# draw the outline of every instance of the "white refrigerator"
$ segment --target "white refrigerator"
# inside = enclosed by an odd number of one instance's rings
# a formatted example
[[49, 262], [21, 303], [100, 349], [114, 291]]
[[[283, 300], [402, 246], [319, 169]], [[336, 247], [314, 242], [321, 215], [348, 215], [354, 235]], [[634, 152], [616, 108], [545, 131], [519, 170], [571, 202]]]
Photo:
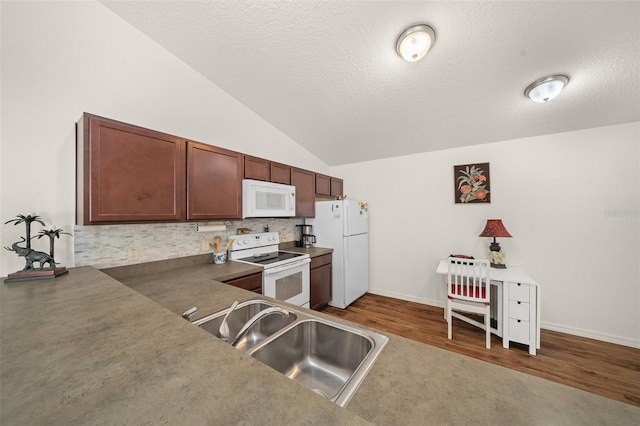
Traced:
[[332, 306], [343, 309], [367, 292], [369, 284], [368, 275], [368, 214], [367, 207], [352, 200], [334, 200], [330, 201], [317, 201], [315, 208], [315, 219], [305, 219], [305, 224], [313, 225], [313, 233], [316, 237], [316, 245], [320, 247], [333, 248], [332, 281], [332, 300], [328, 303]]

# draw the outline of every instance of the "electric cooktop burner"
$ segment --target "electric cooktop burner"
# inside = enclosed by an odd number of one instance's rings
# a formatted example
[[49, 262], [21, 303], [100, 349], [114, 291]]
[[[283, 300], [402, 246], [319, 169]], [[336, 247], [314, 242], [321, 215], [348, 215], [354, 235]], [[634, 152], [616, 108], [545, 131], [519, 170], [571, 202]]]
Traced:
[[238, 260], [251, 263], [263, 265], [267, 265], [273, 263], [287, 260], [302, 256], [303, 254], [299, 253], [280, 251], [276, 252], [261, 254], [256, 254], [252, 256], [238, 259]]

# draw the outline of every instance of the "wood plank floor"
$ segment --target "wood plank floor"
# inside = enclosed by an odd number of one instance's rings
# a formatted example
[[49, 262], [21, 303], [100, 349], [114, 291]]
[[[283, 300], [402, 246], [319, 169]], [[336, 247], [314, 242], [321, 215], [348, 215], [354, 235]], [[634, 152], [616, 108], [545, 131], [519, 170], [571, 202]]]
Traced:
[[344, 310], [332, 307], [325, 308], [322, 312], [360, 324], [499, 365], [640, 407], [640, 349], [623, 346], [541, 329], [541, 348], [535, 357], [529, 356], [527, 346], [515, 344], [509, 349], [504, 349], [500, 338], [492, 335], [491, 349], [485, 349], [483, 331], [454, 318], [452, 341], [447, 338], [447, 328], [443, 308], [371, 294], [367, 294]]

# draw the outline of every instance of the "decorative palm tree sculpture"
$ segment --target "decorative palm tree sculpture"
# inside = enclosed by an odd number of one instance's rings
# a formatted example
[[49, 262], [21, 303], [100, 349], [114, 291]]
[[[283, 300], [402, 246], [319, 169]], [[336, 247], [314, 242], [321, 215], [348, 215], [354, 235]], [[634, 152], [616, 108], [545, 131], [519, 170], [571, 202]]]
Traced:
[[[14, 223], [14, 225], [25, 223], [26, 229], [26, 238], [21, 237], [21, 241], [15, 242], [9, 247], [4, 248], [15, 253], [19, 256], [24, 258], [26, 263], [24, 269], [15, 273], [11, 274], [5, 279], [5, 283], [35, 279], [55, 278], [68, 272], [65, 267], [59, 267], [54, 259], [54, 238], [60, 238], [61, 234], [72, 235], [54, 227], [40, 231], [37, 236], [38, 239], [46, 235], [50, 240], [50, 254], [38, 251], [31, 248], [31, 224], [36, 221], [43, 226], [47, 226], [36, 213], [32, 213], [27, 215], [17, 215], [15, 219], [9, 220], [4, 224]], [[19, 246], [23, 241], [26, 246]]]
[[63, 232], [63, 229], [57, 229], [54, 225], [48, 229], [42, 230], [34, 237], [39, 239], [45, 236], [48, 236], [50, 240], [50, 256], [54, 259], [54, 237], [59, 239], [61, 234], [72, 235], [66, 232]]
[[41, 217], [34, 213], [31, 213], [26, 216], [20, 214], [16, 216], [18, 218], [10, 220], [4, 223], [7, 224], [15, 221], [14, 226], [24, 222], [26, 226], [26, 248], [29, 249], [31, 248], [31, 223], [35, 221], [40, 223], [41, 225], [45, 226], [45, 223], [41, 219]]

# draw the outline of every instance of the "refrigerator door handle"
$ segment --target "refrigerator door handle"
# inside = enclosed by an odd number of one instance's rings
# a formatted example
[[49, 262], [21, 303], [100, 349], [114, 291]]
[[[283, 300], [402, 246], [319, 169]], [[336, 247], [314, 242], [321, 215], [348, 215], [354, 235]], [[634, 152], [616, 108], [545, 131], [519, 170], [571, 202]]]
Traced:
[[350, 218], [349, 204], [348, 202], [344, 202], [344, 206], [343, 223], [343, 235], [347, 236], [351, 235], [351, 233], [349, 227], [349, 216]]
[[349, 269], [350, 246], [350, 239], [348, 238], [344, 238], [344, 243], [345, 241], [344, 248], [344, 274], [342, 275], [346, 276], [346, 271], [350, 270]]

